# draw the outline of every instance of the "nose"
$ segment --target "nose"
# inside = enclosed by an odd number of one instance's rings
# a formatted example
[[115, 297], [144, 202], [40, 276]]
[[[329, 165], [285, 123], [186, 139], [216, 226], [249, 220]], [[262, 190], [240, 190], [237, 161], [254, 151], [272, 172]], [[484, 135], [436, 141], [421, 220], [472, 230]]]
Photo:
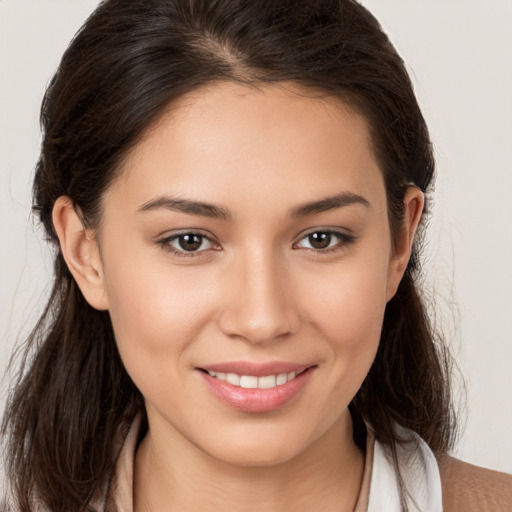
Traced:
[[239, 258], [233, 266], [228, 270], [225, 282], [227, 299], [222, 307], [219, 321], [221, 330], [230, 337], [237, 337], [254, 344], [261, 344], [274, 341], [296, 332], [299, 325], [299, 315], [290, 277], [285, 265], [278, 262], [272, 254], [253, 254], [249, 256]]

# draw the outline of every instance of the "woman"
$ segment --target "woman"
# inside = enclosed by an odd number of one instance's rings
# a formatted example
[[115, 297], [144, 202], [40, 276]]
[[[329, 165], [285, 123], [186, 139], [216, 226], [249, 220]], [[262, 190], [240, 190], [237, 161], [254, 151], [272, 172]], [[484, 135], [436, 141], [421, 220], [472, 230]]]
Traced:
[[353, 1], [293, 2], [114, 0], [102, 3], [73, 41], [48, 89], [43, 106], [44, 141], [34, 183], [34, 204], [49, 237], [56, 245], [56, 283], [47, 309], [32, 337], [33, 357], [13, 392], [4, 421], [13, 510], [301, 510], [442, 510], [468, 510], [476, 503], [491, 510], [507, 510], [511, 502], [510, 477], [467, 466], [446, 456], [456, 433], [449, 386], [449, 359], [430, 327], [416, 286], [418, 231], [434, 169], [428, 133], [402, 62], [370, 13]]

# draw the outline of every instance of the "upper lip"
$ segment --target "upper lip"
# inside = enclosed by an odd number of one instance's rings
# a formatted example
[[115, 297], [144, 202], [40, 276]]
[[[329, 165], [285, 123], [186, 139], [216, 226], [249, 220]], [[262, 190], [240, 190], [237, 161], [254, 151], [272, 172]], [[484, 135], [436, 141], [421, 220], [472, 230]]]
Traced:
[[239, 375], [263, 376], [294, 372], [297, 374], [302, 372], [313, 365], [281, 361], [273, 361], [261, 363], [246, 361], [233, 361], [231, 362], [223, 362], [210, 364], [198, 367], [203, 370], [219, 373], [233, 373]]

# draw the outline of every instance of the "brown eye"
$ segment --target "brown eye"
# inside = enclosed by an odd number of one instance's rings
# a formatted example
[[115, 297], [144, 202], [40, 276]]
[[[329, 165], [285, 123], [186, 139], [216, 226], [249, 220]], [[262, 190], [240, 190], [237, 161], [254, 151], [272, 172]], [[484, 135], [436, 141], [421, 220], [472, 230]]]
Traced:
[[212, 249], [218, 249], [217, 245], [207, 236], [200, 233], [189, 232], [185, 232], [170, 236], [158, 241], [158, 244], [168, 251], [177, 256], [192, 256], [199, 255], [203, 252]]
[[327, 253], [334, 250], [341, 249], [355, 242], [356, 237], [342, 232], [327, 230], [323, 231], [320, 230], [304, 235], [294, 247], [302, 249], [309, 249], [315, 251]]
[[197, 234], [185, 234], [183, 235], [178, 235], [177, 239], [179, 247], [185, 251], [197, 251], [201, 246], [205, 237]]
[[316, 249], [324, 249], [330, 246], [332, 239], [332, 233], [326, 232], [316, 232], [308, 235], [308, 241], [311, 246]]

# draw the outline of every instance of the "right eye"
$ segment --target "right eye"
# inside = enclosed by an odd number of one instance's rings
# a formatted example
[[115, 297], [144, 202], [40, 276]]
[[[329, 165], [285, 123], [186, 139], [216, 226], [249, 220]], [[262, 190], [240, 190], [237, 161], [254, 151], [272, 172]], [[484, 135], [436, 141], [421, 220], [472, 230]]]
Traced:
[[171, 252], [177, 256], [190, 257], [207, 250], [216, 248], [216, 246], [212, 240], [204, 234], [193, 232], [184, 232], [164, 238], [157, 243], [165, 249]]

